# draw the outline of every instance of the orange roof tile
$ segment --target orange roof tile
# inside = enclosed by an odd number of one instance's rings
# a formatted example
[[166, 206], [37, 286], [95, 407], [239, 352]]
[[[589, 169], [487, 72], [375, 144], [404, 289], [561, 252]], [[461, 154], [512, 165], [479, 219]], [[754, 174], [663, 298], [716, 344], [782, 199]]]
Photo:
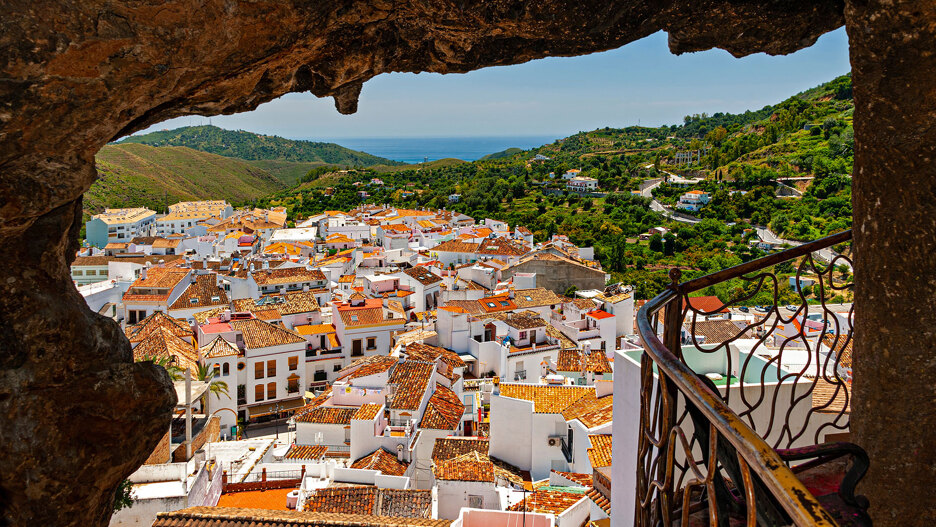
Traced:
[[500, 383], [500, 396], [508, 397], [530, 401], [534, 402], [534, 413], [561, 413], [577, 401], [589, 393], [594, 394], [594, 387], [572, 386], [556, 386], [525, 384]]
[[383, 475], [403, 476], [407, 469], [408, 463], [399, 461], [396, 454], [394, 454], [385, 449], [381, 448], [372, 453], [355, 461], [350, 468], [359, 469], [379, 470]]
[[387, 408], [396, 409], [417, 410], [419, 407], [435, 367], [433, 363], [409, 360], [399, 363], [393, 368], [387, 384], [396, 384], [396, 392]]
[[604, 434], [600, 435], [588, 435], [592, 447], [587, 449], [587, 453], [592, 467], [595, 468], [610, 466], [612, 462], [612, 436], [609, 434]]
[[419, 427], [428, 429], [455, 430], [460, 423], [465, 410], [465, 406], [456, 394], [450, 389], [440, 384], [430, 398], [425, 409], [422, 420]]
[[512, 511], [522, 511], [540, 513], [556, 514], [557, 515], [562, 513], [586, 497], [584, 494], [569, 492], [546, 490], [539, 490], [525, 496], [523, 500], [509, 507], [507, 510]]
[[292, 444], [284, 457], [286, 459], [318, 460], [324, 457], [329, 448], [325, 445], [302, 445]]
[[377, 417], [380, 412], [382, 405], [374, 403], [368, 403], [363, 405], [362, 405], [352, 417], [352, 420], [372, 420]]

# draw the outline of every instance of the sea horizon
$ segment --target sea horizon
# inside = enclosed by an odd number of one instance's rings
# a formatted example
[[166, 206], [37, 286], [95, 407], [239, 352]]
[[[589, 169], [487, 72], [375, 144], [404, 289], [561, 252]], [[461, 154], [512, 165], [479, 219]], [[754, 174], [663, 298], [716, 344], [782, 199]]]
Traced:
[[335, 143], [344, 147], [393, 160], [412, 164], [448, 158], [455, 158], [467, 161], [474, 161], [484, 156], [511, 148], [518, 148], [526, 150], [554, 142], [560, 136], [544, 135], [520, 135], [518, 136], [458, 136], [450, 137], [438, 136], [416, 137], [349, 137], [343, 138], [333, 137], [327, 138], [315, 137], [303, 138], [303, 140]]

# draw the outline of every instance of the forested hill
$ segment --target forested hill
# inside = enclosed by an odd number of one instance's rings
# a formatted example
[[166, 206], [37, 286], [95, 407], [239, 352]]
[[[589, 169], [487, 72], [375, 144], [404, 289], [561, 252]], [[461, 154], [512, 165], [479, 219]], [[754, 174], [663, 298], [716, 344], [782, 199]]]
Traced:
[[108, 207], [128, 207], [145, 206], [162, 212], [167, 200], [170, 204], [181, 200], [224, 199], [236, 204], [253, 200], [285, 187], [283, 183], [268, 172], [247, 162], [183, 147], [156, 147], [139, 144], [108, 144], [96, 154], [97, 179], [84, 196], [84, 207], [86, 214], [94, 214]]
[[403, 165], [403, 163], [346, 148], [334, 143], [317, 142], [287, 139], [276, 136], [262, 135], [240, 130], [235, 131], [222, 129], [214, 126], [193, 126], [127, 137], [119, 143], [139, 143], [155, 146], [182, 146], [223, 156], [253, 161], [274, 161], [296, 163], [329, 164], [350, 167], [368, 167], [376, 165]]

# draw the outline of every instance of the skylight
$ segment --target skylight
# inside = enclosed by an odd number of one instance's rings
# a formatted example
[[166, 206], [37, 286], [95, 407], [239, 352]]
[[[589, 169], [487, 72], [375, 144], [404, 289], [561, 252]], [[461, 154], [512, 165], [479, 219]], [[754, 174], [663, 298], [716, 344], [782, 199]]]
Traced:
[[356, 315], [351, 315], [350, 317], [352, 322], [357, 322], [358, 320], [358, 316]]

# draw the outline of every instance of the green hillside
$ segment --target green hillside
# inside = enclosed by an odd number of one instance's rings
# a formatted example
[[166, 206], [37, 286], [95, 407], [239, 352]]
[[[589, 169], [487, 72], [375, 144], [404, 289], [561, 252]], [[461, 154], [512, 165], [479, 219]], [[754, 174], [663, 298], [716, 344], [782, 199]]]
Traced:
[[93, 214], [107, 207], [146, 206], [155, 210], [163, 210], [166, 199], [171, 203], [181, 200], [224, 199], [232, 203], [239, 203], [252, 200], [283, 188], [285, 184], [266, 171], [247, 162], [182, 147], [156, 147], [140, 144], [108, 144], [97, 153], [96, 162], [99, 178], [84, 195], [85, 212]]
[[[688, 279], [764, 255], [752, 241], [754, 225], [765, 225], [787, 239], [810, 240], [851, 226], [851, 174], [853, 158], [851, 79], [847, 74], [774, 105], [738, 114], [688, 115], [681, 124], [657, 127], [606, 128], [577, 134], [534, 149], [512, 153], [508, 151], [476, 162], [426, 167], [414, 165], [383, 173], [374, 168], [331, 171], [326, 167], [316, 169], [306, 184], [275, 193], [259, 204], [286, 206], [291, 217], [304, 217], [326, 210], [346, 210], [363, 202], [358, 192], [367, 189], [366, 201], [409, 207], [446, 207], [479, 218], [493, 218], [529, 227], [539, 242], [559, 233], [582, 247], [594, 246], [597, 258], [614, 279], [636, 285], [639, 299], [652, 297], [668, 282], [667, 269], [678, 267]], [[692, 187], [709, 193], [713, 200], [697, 214], [703, 221], [694, 225], [675, 222], [650, 209], [650, 198], [631, 194], [647, 181], [661, 178], [668, 173], [702, 180]], [[584, 197], [566, 192], [562, 174], [572, 168], [598, 180], [603, 197]], [[664, 184], [653, 190], [654, 199], [672, 206], [688, 188]], [[671, 229], [667, 235], [640, 242], [639, 235], [658, 225]], [[731, 284], [704, 291], [726, 299], [744, 285]], [[791, 197], [779, 195], [779, 179], [802, 194]], [[690, 163], [680, 162], [680, 153], [699, 150]], [[378, 175], [385, 185], [367, 185]], [[460, 194], [459, 201], [448, 201], [451, 194]], [[333, 187], [326, 196], [324, 186]]]
[[298, 179], [297, 175], [322, 164], [327, 164], [351, 167], [368, 167], [376, 165], [398, 166], [405, 164], [376, 156], [349, 149], [333, 143], [292, 140], [276, 136], [262, 135], [244, 131], [227, 130], [212, 126], [192, 126], [128, 137], [121, 140], [119, 144], [136, 143], [158, 146], [182, 146], [223, 156], [252, 161], [277, 161], [259, 165], [287, 183], [294, 183]]

